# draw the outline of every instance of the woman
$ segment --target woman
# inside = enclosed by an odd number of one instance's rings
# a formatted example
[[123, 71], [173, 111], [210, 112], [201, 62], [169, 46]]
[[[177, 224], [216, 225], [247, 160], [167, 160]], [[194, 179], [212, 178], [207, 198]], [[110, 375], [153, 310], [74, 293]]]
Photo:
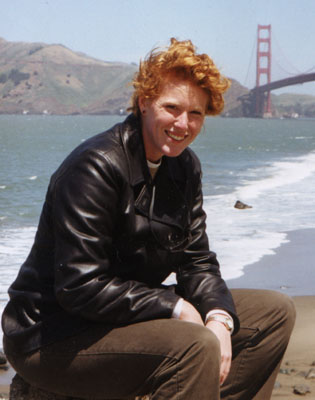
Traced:
[[[153, 51], [141, 65], [133, 83], [135, 89], [132, 101], [132, 114], [123, 122], [83, 143], [70, 154], [51, 178], [34, 245], [17, 278], [9, 290], [10, 300], [3, 314], [4, 347], [10, 363], [26, 381], [49, 391], [82, 398], [115, 399], [150, 394], [152, 399], [236, 399], [270, 399], [276, 372], [288, 342], [294, 319], [293, 303], [284, 295], [262, 291], [233, 291], [233, 297], [221, 277], [217, 257], [209, 249], [205, 228], [205, 214], [202, 208], [201, 175], [199, 160], [187, 146], [194, 140], [202, 128], [205, 116], [219, 114], [223, 108], [223, 94], [229, 84], [206, 54], [197, 54], [191, 42], [172, 39], [169, 48], [163, 51]], [[171, 272], [176, 272], [177, 284], [165, 287], [162, 283]], [[233, 341], [233, 361], [231, 365]]]

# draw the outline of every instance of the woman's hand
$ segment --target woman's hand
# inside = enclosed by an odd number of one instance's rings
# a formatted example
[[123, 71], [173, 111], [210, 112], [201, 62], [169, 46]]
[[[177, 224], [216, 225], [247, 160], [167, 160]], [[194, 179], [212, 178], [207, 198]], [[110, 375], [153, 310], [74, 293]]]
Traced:
[[[220, 384], [222, 385], [228, 375], [231, 366], [232, 352], [231, 337], [230, 333], [222, 323], [217, 321], [211, 320], [205, 326], [214, 333], [218, 339], [220, 344], [221, 356], [220, 379]], [[184, 300], [183, 303], [181, 313], [178, 319], [198, 324], [204, 326], [204, 324], [199, 313], [192, 304]]]
[[190, 303], [184, 300], [183, 303], [181, 312], [179, 316], [179, 320], [187, 321], [190, 322], [205, 326], [204, 325], [204, 324], [201, 317], [199, 313], [194, 306]]
[[209, 329], [216, 335], [220, 343], [221, 355], [220, 379], [220, 385], [222, 385], [227, 377], [230, 370], [232, 357], [231, 334], [221, 322], [211, 320], [205, 325]]

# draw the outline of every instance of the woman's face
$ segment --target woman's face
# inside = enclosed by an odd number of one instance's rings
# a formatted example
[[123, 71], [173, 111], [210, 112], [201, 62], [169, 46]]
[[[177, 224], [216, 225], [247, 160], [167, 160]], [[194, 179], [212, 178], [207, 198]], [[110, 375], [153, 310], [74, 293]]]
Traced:
[[142, 130], [145, 149], [147, 159], [153, 162], [158, 160], [164, 155], [171, 157], [175, 157], [181, 154], [184, 149], [194, 140], [200, 131], [204, 121], [206, 109], [209, 98], [205, 91], [193, 82], [172, 76], [167, 76], [160, 95], [156, 98], [152, 99], [139, 98], [139, 105], [142, 115]]

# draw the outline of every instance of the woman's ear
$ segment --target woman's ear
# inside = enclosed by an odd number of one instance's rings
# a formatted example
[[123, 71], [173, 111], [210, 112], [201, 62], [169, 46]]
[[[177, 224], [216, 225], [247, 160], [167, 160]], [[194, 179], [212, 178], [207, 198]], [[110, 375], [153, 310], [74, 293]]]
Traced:
[[146, 112], [147, 103], [147, 99], [143, 96], [140, 96], [138, 100], [138, 105], [141, 113], [143, 116]]

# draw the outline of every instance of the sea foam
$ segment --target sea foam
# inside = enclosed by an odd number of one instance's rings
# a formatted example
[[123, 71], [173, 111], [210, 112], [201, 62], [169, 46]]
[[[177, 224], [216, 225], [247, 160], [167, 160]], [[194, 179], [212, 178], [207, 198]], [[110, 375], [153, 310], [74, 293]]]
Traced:
[[[15, 278], [18, 272], [20, 266], [24, 261], [28, 254], [32, 245], [36, 229], [35, 227], [25, 227], [21, 228], [13, 228], [7, 229], [1, 232], [0, 243], [0, 260], [1, 258], [0, 269], [1, 280], [0, 287], [0, 314], [1, 316], [8, 299], [8, 294], [7, 292], [8, 288]], [[2, 332], [0, 332], [0, 342], [2, 342]]]
[[[233, 279], [241, 276], [245, 266], [255, 263], [265, 255], [273, 254], [275, 249], [287, 241], [286, 231], [314, 227], [315, 212], [312, 206], [315, 193], [315, 152], [306, 155], [272, 163], [266, 167], [261, 167], [251, 171], [250, 175], [260, 178], [245, 181], [231, 193], [214, 196], [205, 196], [204, 207], [207, 214], [207, 230], [211, 246], [218, 255], [221, 266], [222, 275], [226, 279]], [[253, 207], [248, 209], [240, 210], [233, 207], [236, 200], [241, 200]]]
[[[290, 185], [302, 180], [312, 175], [315, 171], [315, 151], [300, 157], [283, 159], [285, 160], [272, 163], [269, 167], [265, 167], [265, 174], [268, 176], [264, 179], [252, 182], [248, 182], [244, 181], [244, 185], [237, 190], [236, 195], [238, 198], [244, 201], [254, 199], [262, 193], [269, 190], [275, 189], [281, 186]], [[255, 169], [252, 170], [253, 174], [255, 174]]]

